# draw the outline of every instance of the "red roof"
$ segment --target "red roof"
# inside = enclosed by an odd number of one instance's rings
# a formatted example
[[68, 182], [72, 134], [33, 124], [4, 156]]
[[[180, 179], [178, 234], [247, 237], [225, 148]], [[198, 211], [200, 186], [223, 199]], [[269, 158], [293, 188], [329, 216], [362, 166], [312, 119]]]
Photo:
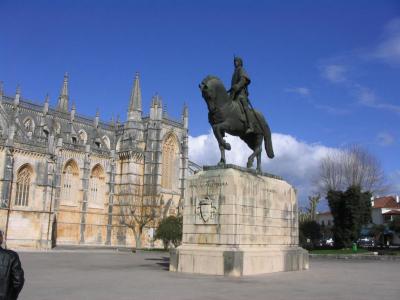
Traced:
[[384, 215], [400, 215], [400, 210], [391, 210], [389, 211], [381, 214]]
[[373, 208], [400, 208], [400, 203], [398, 203], [396, 202], [396, 198], [393, 196], [385, 196], [387, 197], [382, 197], [374, 199], [373, 204]]

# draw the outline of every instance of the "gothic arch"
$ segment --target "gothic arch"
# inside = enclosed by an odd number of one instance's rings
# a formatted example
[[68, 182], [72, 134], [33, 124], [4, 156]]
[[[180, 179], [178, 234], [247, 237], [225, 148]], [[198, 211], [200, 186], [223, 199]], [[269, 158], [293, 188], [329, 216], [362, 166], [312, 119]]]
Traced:
[[92, 169], [89, 184], [89, 206], [97, 208], [104, 208], [105, 197], [106, 191], [105, 172], [103, 167], [99, 164], [96, 164]]
[[180, 148], [177, 136], [173, 133], [168, 133], [165, 137], [162, 146], [162, 169], [161, 186], [166, 189], [174, 189], [178, 187], [179, 178], [180, 160]]
[[78, 195], [80, 183], [79, 172], [79, 168], [75, 160], [71, 159], [65, 163], [63, 170], [61, 184], [61, 202], [60, 200], [61, 205], [77, 205]]
[[32, 189], [33, 175], [34, 174], [33, 169], [30, 164], [24, 164], [19, 168], [17, 172], [16, 189], [15, 199], [14, 204], [17, 206], [27, 206], [29, 205], [30, 197], [32, 193]]
[[56, 137], [57, 136], [61, 134], [61, 126], [59, 122], [54, 121], [53, 126], [53, 133]]
[[105, 134], [102, 138], [103, 143], [105, 144], [108, 150], [110, 150], [111, 146], [110, 140], [108, 136], [106, 135]]
[[117, 140], [116, 147], [116, 151], [119, 152], [121, 148], [122, 138], [121, 137]]
[[29, 133], [33, 134], [35, 129], [35, 123], [32, 117], [28, 116], [24, 118], [23, 123], [23, 127], [26, 132]]
[[81, 143], [86, 144], [87, 142], [87, 134], [85, 130], [81, 129], [80, 131], [79, 129], [78, 136]]

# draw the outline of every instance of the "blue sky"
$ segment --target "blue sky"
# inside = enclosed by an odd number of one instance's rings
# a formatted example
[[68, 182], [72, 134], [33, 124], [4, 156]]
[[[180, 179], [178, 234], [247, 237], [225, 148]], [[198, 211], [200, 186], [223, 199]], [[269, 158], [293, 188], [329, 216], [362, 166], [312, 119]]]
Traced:
[[[211, 140], [205, 104], [198, 89], [199, 82], [208, 74], [218, 75], [228, 87], [233, 69], [232, 58], [234, 54], [241, 56], [251, 78], [250, 97], [254, 106], [264, 112], [274, 133], [274, 142], [279, 150], [276, 161], [265, 163], [264, 169], [285, 176], [299, 188], [301, 201], [312, 191], [311, 175], [315, 173], [318, 160], [324, 151], [356, 143], [366, 148], [378, 157], [392, 186], [391, 192], [400, 192], [400, 84], [400, 3], [395, 1], [214, 1], [123, 1], [10, 1], [0, 0], [0, 7], [2, 22], [0, 29], [0, 78], [3, 82], [6, 94], [14, 94], [17, 83], [21, 85], [23, 97], [41, 103], [48, 91], [55, 106], [65, 70], [70, 74], [70, 94], [77, 107], [78, 113], [94, 116], [97, 107], [103, 120], [108, 120], [119, 113], [125, 119], [133, 77], [136, 71], [140, 72], [144, 108], [147, 113], [151, 97], [158, 92], [172, 117], [179, 118], [184, 101], [189, 105], [191, 145], [195, 151], [191, 153], [192, 158], [200, 163], [216, 163], [217, 154], [209, 155], [206, 141]], [[236, 154], [230, 155], [237, 164], [243, 161]]]

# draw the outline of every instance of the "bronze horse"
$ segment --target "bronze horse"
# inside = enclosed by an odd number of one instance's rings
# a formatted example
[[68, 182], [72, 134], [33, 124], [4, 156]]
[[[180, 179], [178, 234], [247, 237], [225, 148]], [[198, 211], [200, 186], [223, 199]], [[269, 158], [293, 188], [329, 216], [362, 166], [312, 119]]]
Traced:
[[257, 172], [261, 172], [261, 164], [262, 142], [264, 139], [267, 156], [272, 159], [274, 155], [271, 137], [271, 131], [262, 113], [255, 110], [250, 120], [254, 129], [253, 133], [245, 134], [247, 128], [242, 109], [237, 101], [233, 101], [228, 94], [221, 80], [214, 76], [207, 76], [201, 83], [199, 87], [206, 102], [209, 110], [208, 119], [218, 143], [221, 154], [221, 159], [218, 165], [225, 165], [225, 150], [231, 150], [231, 145], [224, 140], [225, 133], [239, 137], [254, 151], [249, 157], [247, 163], [247, 168], [251, 168], [256, 157], [257, 159]]

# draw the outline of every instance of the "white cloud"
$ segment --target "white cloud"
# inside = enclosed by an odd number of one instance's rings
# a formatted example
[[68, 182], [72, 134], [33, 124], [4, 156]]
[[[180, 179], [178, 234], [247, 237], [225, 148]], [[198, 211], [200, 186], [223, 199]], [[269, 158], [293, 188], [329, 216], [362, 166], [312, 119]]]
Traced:
[[382, 42], [378, 46], [373, 56], [374, 56], [388, 63], [393, 64], [400, 64], [400, 18], [397, 18], [388, 23], [385, 29], [384, 38]]
[[331, 64], [322, 67], [322, 76], [330, 81], [335, 83], [342, 82], [346, 81], [346, 77], [347, 69], [344, 65], [335, 64]]
[[[268, 159], [264, 151], [262, 157], [262, 171], [281, 176], [292, 184], [298, 190], [299, 198], [299, 202], [305, 203], [308, 195], [315, 191], [315, 187], [313, 183], [314, 177], [318, 174], [320, 161], [325, 155], [331, 151], [337, 151], [337, 148], [331, 148], [318, 144], [310, 144], [298, 140], [294, 137], [284, 134], [274, 133], [272, 136], [275, 155], [274, 159]], [[219, 162], [220, 154], [217, 142], [211, 130], [209, 133], [195, 137], [189, 136], [189, 159], [200, 165], [215, 165]], [[226, 139], [232, 146], [232, 151], [226, 151], [226, 157], [227, 163], [237, 164], [244, 167], [251, 152], [245, 143], [238, 138], [227, 135]]]
[[328, 113], [334, 115], [345, 115], [350, 113], [351, 112], [347, 109], [339, 108], [340, 107], [335, 107], [328, 105], [315, 104], [315, 107], [318, 109], [320, 109], [327, 112]]
[[298, 94], [302, 96], [309, 96], [310, 94], [310, 92], [309, 88], [305, 87], [295, 87], [293, 88], [289, 88], [285, 89], [286, 92]]
[[377, 135], [378, 144], [382, 146], [388, 146], [393, 144], [395, 140], [393, 136], [390, 134], [386, 132], [382, 132]]
[[381, 101], [377, 96], [374, 91], [366, 87], [362, 86], [358, 84], [354, 84], [354, 89], [356, 92], [358, 99], [359, 104], [372, 108], [386, 110], [397, 113], [400, 113], [400, 106], [385, 102]]

